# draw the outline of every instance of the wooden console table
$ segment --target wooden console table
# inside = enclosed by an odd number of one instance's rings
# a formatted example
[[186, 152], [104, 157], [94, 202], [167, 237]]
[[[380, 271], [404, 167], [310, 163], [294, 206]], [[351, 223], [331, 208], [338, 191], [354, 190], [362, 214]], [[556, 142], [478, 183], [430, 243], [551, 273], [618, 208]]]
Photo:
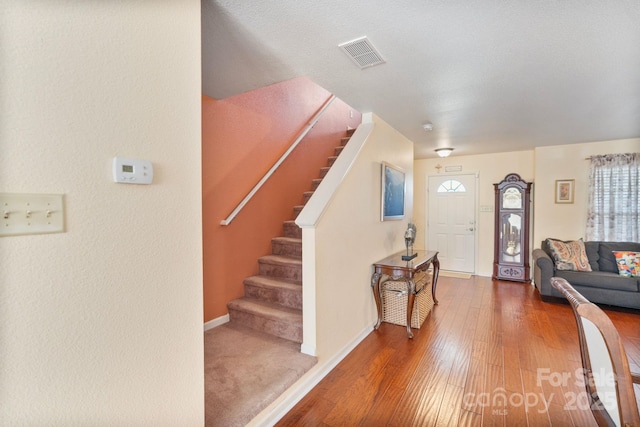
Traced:
[[[436, 287], [440, 265], [437, 255], [437, 251], [416, 250], [417, 257], [410, 261], [403, 261], [401, 257], [406, 254], [406, 251], [399, 252], [374, 263], [374, 272], [371, 278], [371, 284], [377, 309], [378, 317], [374, 329], [378, 329], [382, 320], [383, 305], [381, 290], [383, 283], [387, 281], [405, 281], [408, 287], [407, 310], [407, 316], [406, 325], [408, 337], [413, 339], [413, 334], [411, 330], [411, 321], [415, 296], [420, 289], [416, 290], [413, 278], [420, 271], [425, 271], [433, 264], [432, 296], [434, 303], [438, 304], [436, 297]], [[382, 275], [387, 275], [389, 278], [381, 282]]]

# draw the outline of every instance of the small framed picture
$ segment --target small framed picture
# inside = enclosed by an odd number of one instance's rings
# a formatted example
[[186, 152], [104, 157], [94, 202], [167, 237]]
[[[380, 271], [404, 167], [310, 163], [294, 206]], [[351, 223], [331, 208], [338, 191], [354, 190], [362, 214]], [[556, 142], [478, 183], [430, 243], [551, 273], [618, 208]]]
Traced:
[[568, 180], [555, 180], [555, 204], [570, 204], [574, 203], [574, 179]]
[[401, 168], [382, 161], [382, 188], [381, 221], [392, 220], [399, 220], [404, 218], [405, 202], [405, 173]]

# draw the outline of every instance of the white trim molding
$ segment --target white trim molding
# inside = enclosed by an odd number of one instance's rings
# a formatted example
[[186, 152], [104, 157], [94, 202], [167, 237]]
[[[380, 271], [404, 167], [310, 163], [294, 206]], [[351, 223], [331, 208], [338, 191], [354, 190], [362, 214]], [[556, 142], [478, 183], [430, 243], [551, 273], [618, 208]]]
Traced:
[[226, 315], [216, 318], [204, 323], [204, 332], [205, 332], [218, 326], [220, 326], [230, 321], [229, 314], [226, 314]]

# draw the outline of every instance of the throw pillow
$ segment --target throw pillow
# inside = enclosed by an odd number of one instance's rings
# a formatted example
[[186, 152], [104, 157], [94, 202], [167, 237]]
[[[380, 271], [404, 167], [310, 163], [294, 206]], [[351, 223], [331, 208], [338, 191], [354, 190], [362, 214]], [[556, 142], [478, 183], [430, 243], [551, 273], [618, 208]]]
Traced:
[[640, 252], [640, 243], [632, 242], [601, 242], [599, 249], [599, 270], [605, 272], [618, 273], [618, 268], [615, 256], [614, 257], [613, 251]]
[[640, 253], [635, 252], [623, 251], [612, 251], [615, 256], [618, 267], [618, 271], [620, 276], [631, 277], [636, 277], [640, 276]]
[[582, 239], [571, 241], [563, 241], [552, 239], [547, 239], [547, 244], [551, 252], [557, 270], [588, 271], [592, 271], [589, 261], [586, 254], [584, 243]]

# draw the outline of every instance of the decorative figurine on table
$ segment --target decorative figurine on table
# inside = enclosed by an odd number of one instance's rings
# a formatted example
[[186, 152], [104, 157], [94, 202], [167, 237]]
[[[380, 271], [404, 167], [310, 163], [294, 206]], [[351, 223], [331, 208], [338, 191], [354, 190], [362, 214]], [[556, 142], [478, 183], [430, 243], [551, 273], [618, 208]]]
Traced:
[[405, 261], [409, 261], [416, 257], [417, 257], [417, 253], [413, 253], [413, 245], [415, 241], [416, 233], [416, 227], [413, 223], [409, 223], [407, 229], [404, 234], [405, 243], [407, 251], [407, 254], [400, 257]]

